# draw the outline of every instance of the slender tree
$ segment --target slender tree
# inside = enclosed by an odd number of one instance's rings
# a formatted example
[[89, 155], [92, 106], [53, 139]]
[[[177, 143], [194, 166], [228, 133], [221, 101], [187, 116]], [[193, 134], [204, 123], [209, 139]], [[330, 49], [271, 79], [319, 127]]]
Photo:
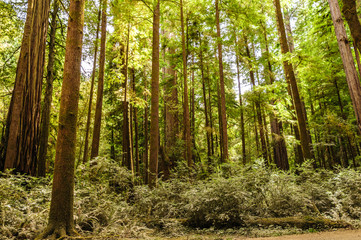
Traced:
[[76, 234], [74, 227], [73, 209], [74, 193], [74, 169], [75, 161], [76, 139], [78, 108], [80, 81], [80, 73], [82, 50], [83, 27], [84, 21], [84, 0], [71, 0], [69, 8], [69, 18], [66, 45], [65, 59], [63, 81], [61, 97], [58, 134], [57, 138], [55, 164], [53, 182], [51, 202], [48, 225], [46, 228], [36, 239], [42, 239], [52, 234], [56, 237], [64, 238], [67, 235], [72, 235]]
[[[290, 88], [295, 108], [297, 119], [303, 155], [307, 159], [312, 159], [313, 157], [311, 151], [310, 143], [306, 123], [306, 117], [305, 117], [301, 100], [295, 75], [292, 64], [287, 60], [283, 60], [283, 66], [287, 81], [290, 85]], [[276, 16], [277, 25], [280, 42], [281, 47], [281, 51], [283, 55], [287, 54], [289, 51], [286, 35], [284, 23], [282, 14], [281, 9], [280, 0], [274, 0]]]
[[222, 47], [221, 36], [220, 26], [219, 7], [219, 0], [215, 0], [216, 16], [217, 38], [218, 52], [219, 69], [220, 89], [220, 108], [222, 131], [221, 130], [222, 142], [222, 146], [221, 144], [222, 152], [222, 162], [227, 162], [229, 157], [228, 156], [228, 145], [227, 124], [226, 108], [225, 91], [225, 87], [223, 69]]
[[183, 125], [184, 129], [185, 151], [185, 160], [190, 168], [193, 164], [192, 157], [191, 134], [190, 123], [189, 106], [188, 93], [187, 70], [187, 60], [186, 49], [185, 32], [183, 10], [184, 5], [183, 4], [183, 0], [180, 0], [180, 5], [181, 25], [181, 29], [182, 49], [183, 71], [182, 70], [183, 78]]
[[97, 97], [95, 115], [93, 133], [92, 145], [91, 154], [91, 158], [94, 158], [98, 156], [99, 148], [100, 137], [101, 123], [102, 114], [103, 98], [104, 81], [105, 65], [106, 40], [107, 12], [106, 14], [107, 9], [107, 0], [105, 0], [101, 3], [103, 4], [102, 9], [102, 13], [101, 36], [101, 46], [100, 53], [99, 72], [97, 92]]
[[[89, 140], [89, 136], [91, 120], [92, 107], [94, 90], [94, 86], [96, 71], [96, 66], [98, 50], [98, 43], [100, 27], [101, 17], [101, 9], [98, 12], [98, 17], [96, 35], [94, 50], [93, 68], [92, 73], [91, 85], [89, 97], [88, 110], [87, 120], [86, 127], [85, 141], [84, 146], [83, 163], [86, 163], [88, 160], [88, 154], [89, 148], [88, 150]], [[100, 9], [101, 8], [101, 4], [100, 2]]]
[[41, 125], [40, 134], [39, 149], [38, 176], [45, 176], [46, 172], [46, 159], [47, 155], [49, 134], [50, 124], [50, 116], [52, 100], [53, 92], [54, 71], [55, 53], [55, 46], [57, 26], [57, 16], [59, 8], [59, 1], [55, 0], [53, 4], [53, 10], [51, 14], [50, 35], [49, 41], [48, 60], [46, 80], [46, 85], [44, 101], [41, 118]]
[[150, 187], [155, 187], [157, 182], [158, 166], [159, 139], [159, 52], [160, 54], [159, 45], [159, 40], [160, 18], [160, 0], [156, 0], [156, 5], [153, 14], [153, 41], [152, 64], [152, 71], [151, 94], [151, 112], [150, 135], [150, 148], [149, 171], [149, 181], [148, 183]]

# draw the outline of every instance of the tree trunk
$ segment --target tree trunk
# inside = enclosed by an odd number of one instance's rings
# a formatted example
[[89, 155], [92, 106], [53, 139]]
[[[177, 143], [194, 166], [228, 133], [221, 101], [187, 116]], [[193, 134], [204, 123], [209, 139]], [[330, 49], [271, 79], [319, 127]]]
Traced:
[[[143, 157], [144, 171], [144, 183], [147, 184], [149, 183], [149, 160], [148, 151], [149, 149], [148, 144], [149, 140], [148, 133], [148, 98], [146, 93], [144, 97], [144, 98], [147, 105], [145, 106], [144, 119], [144, 153]], [[145, 89], [147, 89], [147, 79], [144, 75], [144, 81]]]
[[[139, 177], [140, 174], [139, 157], [139, 149], [138, 130], [138, 122], [137, 113], [138, 111], [137, 107], [133, 107], [133, 113], [134, 129], [134, 133], [135, 155], [134, 160], [135, 158], [135, 167], [136, 173]], [[132, 90], [135, 97], [136, 97], [135, 78], [135, 72], [134, 68], [132, 72], [133, 73], [132, 80], [133, 78], [132, 84], [133, 82]]]
[[181, 28], [182, 47], [183, 67], [183, 86], [184, 90], [183, 97], [183, 117], [185, 149], [185, 159], [188, 165], [188, 167], [192, 167], [193, 166], [192, 155], [191, 137], [190, 120], [189, 112], [188, 93], [187, 70], [187, 60], [186, 49], [184, 27], [183, 5], [183, 0], [180, 0]]
[[[356, 1], [354, 0], [342, 0], [343, 3], [342, 12], [349, 26], [352, 38], [354, 39], [355, 50], [356, 52], [356, 47], [361, 53], [361, 25], [357, 15]], [[329, 0], [330, 8], [332, 3], [332, 1], [330, 2]], [[331, 9], [331, 11], [336, 11], [336, 9]], [[337, 12], [333, 13], [336, 14], [336, 13]], [[334, 7], [336, 6], [331, 6]]]
[[88, 148], [89, 135], [91, 120], [91, 116], [92, 108], [94, 83], [95, 79], [96, 71], [96, 67], [98, 48], [98, 42], [100, 26], [101, 16], [101, 10], [99, 10], [98, 15], [98, 19], [97, 26], [95, 43], [94, 56], [93, 65], [92, 76], [90, 92], [88, 108], [88, 113], [87, 117], [86, 130], [85, 141], [84, 146], [83, 163], [86, 163], [88, 160], [88, 153], [89, 149]]
[[40, 119], [40, 105], [43, 73], [44, 69], [45, 48], [48, 25], [48, 18], [50, 6], [50, 0], [40, 1], [29, 0], [27, 14], [21, 48], [20, 56], [18, 62], [15, 82], [6, 124], [5, 137], [1, 145], [5, 147], [1, 151], [1, 157], [0, 170], [13, 169], [17, 172], [36, 175], [39, 137]]
[[222, 144], [221, 148], [223, 153], [221, 161], [223, 162], [227, 162], [229, 157], [228, 154], [228, 143], [227, 126], [226, 107], [225, 92], [225, 88], [223, 72], [222, 48], [222, 44], [220, 40], [221, 38], [220, 26], [219, 11], [219, 0], [215, 0], [216, 16], [217, 33], [218, 51], [219, 65], [220, 87], [220, 108], [222, 123], [222, 133], [221, 131], [222, 139]]
[[328, 0], [330, 7], [336, 35], [343, 64], [350, 93], [357, 122], [358, 129], [361, 134], [361, 89], [359, 80], [357, 74], [353, 59], [352, 54], [343, 23], [339, 6], [337, 0]]
[[[311, 152], [309, 139], [306, 124], [306, 119], [303, 113], [301, 100], [298, 89], [297, 83], [293, 69], [292, 64], [287, 60], [283, 60], [283, 66], [286, 77], [290, 85], [291, 90], [294, 104], [297, 118], [302, 150], [303, 152], [303, 156], [307, 159], [312, 159], [313, 157]], [[289, 51], [285, 30], [281, 9], [280, 2], [279, 0], [274, 0], [276, 15], [278, 31], [280, 42], [281, 47], [281, 51], [283, 55], [287, 54]]]
[[44, 177], [46, 173], [46, 161], [48, 144], [50, 125], [50, 117], [52, 100], [53, 88], [54, 72], [55, 50], [55, 46], [57, 23], [57, 15], [59, 8], [59, 2], [54, 0], [52, 15], [51, 13], [50, 36], [49, 45], [48, 60], [46, 82], [46, 88], [45, 92], [44, 103], [42, 111], [41, 122], [40, 136], [39, 147], [38, 170], [37, 175]]
[[98, 80], [97, 97], [94, 123], [93, 134], [91, 154], [91, 158], [94, 158], [98, 156], [99, 152], [100, 135], [101, 127], [102, 112], [103, 98], [104, 81], [105, 65], [106, 43], [106, 37], [107, 15], [107, 0], [104, 0], [102, 9], [102, 13], [101, 36], [101, 47], [100, 51], [99, 74]]
[[160, 18], [160, 0], [156, 0], [156, 5], [154, 10], [153, 21], [153, 41], [152, 64], [152, 71], [151, 94], [151, 113], [150, 136], [150, 148], [149, 171], [149, 183], [148, 183], [150, 187], [155, 187], [157, 183], [158, 165], [159, 139], [159, 40]]
[[209, 122], [208, 111], [208, 107], [206, 94], [205, 79], [204, 69], [203, 54], [203, 49], [201, 35], [200, 37], [200, 55], [199, 53], [200, 66], [202, 82], [202, 90], [204, 103], [205, 123], [206, 136], [207, 144], [207, 151], [208, 163], [208, 167], [210, 167], [211, 163], [211, 155], [212, 157], [211, 148], [211, 142], [210, 135], [211, 131]]
[[[213, 120], [212, 109], [211, 92], [210, 77], [208, 77], [207, 78], [208, 91], [209, 107], [209, 114], [210, 130], [211, 148], [211, 153], [213, 157], [214, 153], [214, 145], [213, 128]], [[207, 68], [207, 75], [209, 76], [209, 68]]]
[[84, 0], [71, 0], [69, 10], [69, 19], [66, 44], [64, 71], [59, 118], [59, 125], [57, 141], [51, 203], [50, 209], [48, 226], [43, 233], [38, 236], [37, 239], [42, 239], [53, 233], [55, 237], [60, 236], [62, 239], [66, 235], [72, 235], [75, 233], [74, 226], [73, 210], [74, 192], [74, 170], [76, 143], [76, 134], [80, 80], [80, 73], [82, 50], [83, 24], [84, 22]]
[[[239, 62], [239, 54], [237, 50], [236, 51], [236, 60], [237, 74], [238, 88], [239, 102], [240, 106], [241, 128], [242, 149], [242, 156], [243, 164], [245, 165], [247, 162], [245, 138], [244, 116], [243, 102], [242, 98], [241, 85], [240, 79]], [[237, 49], [238, 47], [238, 42], [236, 37], [236, 43], [235, 45]]]

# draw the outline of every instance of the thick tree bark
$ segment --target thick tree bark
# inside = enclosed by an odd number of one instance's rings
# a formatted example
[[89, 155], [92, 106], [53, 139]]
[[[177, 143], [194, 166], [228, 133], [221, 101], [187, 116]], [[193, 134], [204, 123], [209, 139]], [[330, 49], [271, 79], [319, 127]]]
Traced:
[[159, 52], [159, 40], [160, 18], [160, 0], [157, 0], [153, 16], [153, 41], [152, 64], [152, 71], [151, 94], [151, 113], [150, 136], [150, 148], [149, 171], [149, 183], [148, 183], [150, 187], [155, 187], [157, 183], [158, 167], [159, 140]]
[[44, 67], [45, 48], [48, 25], [48, 19], [50, 4], [50, 0], [40, 1], [29, 0], [26, 20], [22, 42], [20, 56], [18, 62], [14, 89], [12, 95], [6, 126], [5, 137], [2, 142], [0, 170], [13, 169], [17, 172], [36, 175], [38, 158], [37, 156], [38, 152], [40, 121], [40, 106], [42, 83]]
[[[94, 86], [96, 71], [96, 67], [98, 48], [98, 41], [100, 28], [101, 16], [101, 10], [99, 10], [98, 15], [98, 19], [97, 26], [95, 43], [94, 52], [93, 66], [91, 84], [89, 99], [88, 110], [86, 128], [85, 141], [84, 146], [83, 163], [86, 163], [88, 160], [88, 154], [89, 148], [88, 150], [89, 140], [89, 136], [91, 120], [92, 107], [94, 90]], [[101, 9], [101, 4], [100, 7]]]
[[[290, 85], [291, 90], [294, 104], [297, 118], [302, 150], [303, 152], [303, 156], [307, 159], [312, 159], [313, 157], [311, 151], [309, 138], [307, 130], [306, 122], [306, 118], [303, 113], [302, 104], [298, 89], [297, 83], [292, 65], [288, 60], [283, 60], [283, 66], [286, 77]], [[287, 54], [289, 51], [283, 19], [281, 10], [280, 1], [278, 0], [274, 0], [276, 16], [278, 31], [280, 42], [281, 47], [281, 51], [283, 55]]]
[[107, 15], [107, 0], [104, 0], [102, 4], [103, 4], [102, 11], [101, 37], [101, 43], [99, 67], [99, 72], [97, 92], [97, 97], [95, 115], [93, 133], [92, 145], [91, 154], [91, 158], [94, 158], [98, 156], [99, 152], [100, 135], [101, 125], [102, 112], [103, 98], [104, 81], [105, 65], [106, 42], [106, 37]]
[[[355, 50], [357, 52], [356, 47], [360, 53], [361, 51], [361, 25], [359, 19], [357, 15], [356, 1], [354, 0], [342, 0], [343, 3], [342, 12], [349, 26], [351, 33], [352, 38], [354, 39]], [[329, 1], [331, 7], [332, 2]]]
[[228, 144], [227, 125], [226, 108], [225, 91], [225, 87], [223, 71], [222, 49], [221, 36], [220, 26], [219, 7], [219, 0], [215, 0], [216, 15], [216, 19], [218, 50], [219, 65], [220, 87], [220, 108], [222, 123], [222, 133], [221, 131], [222, 139], [222, 151], [223, 153], [221, 161], [223, 162], [227, 162], [229, 157], [228, 154]]
[[76, 137], [78, 110], [78, 106], [80, 82], [80, 73], [82, 50], [83, 24], [84, 22], [84, 0], [71, 0], [69, 10], [69, 18], [66, 46], [63, 83], [62, 88], [59, 119], [59, 125], [57, 141], [51, 204], [50, 209], [48, 226], [45, 230], [37, 239], [42, 239], [51, 234], [57, 235], [64, 238], [66, 234], [71, 235], [75, 234], [74, 225], [73, 210], [74, 192], [74, 170], [76, 143]]
[[361, 134], [361, 88], [359, 80], [352, 55], [349, 43], [347, 39], [347, 35], [344, 27], [339, 6], [337, 0], [328, 0], [330, 6], [331, 14], [333, 20], [335, 31], [344, 68], [351, 98], [353, 105], [357, 122], [358, 129]]
[[53, 90], [54, 71], [55, 51], [55, 45], [57, 25], [57, 15], [59, 8], [59, 2], [54, 0], [53, 6], [53, 10], [51, 14], [50, 34], [48, 58], [45, 95], [44, 99], [44, 103], [42, 111], [41, 122], [40, 137], [39, 146], [38, 169], [37, 175], [44, 177], [46, 173], [46, 161], [48, 145], [49, 134], [50, 126], [50, 117], [52, 100]]
[[187, 71], [187, 61], [186, 48], [184, 26], [183, 5], [183, 0], [180, 0], [180, 4], [181, 24], [182, 51], [183, 65], [183, 91], [184, 89], [183, 96], [183, 117], [185, 149], [185, 159], [188, 165], [188, 167], [193, 167], [191, 139], [190, 118], [189, 113], [188, 92]]

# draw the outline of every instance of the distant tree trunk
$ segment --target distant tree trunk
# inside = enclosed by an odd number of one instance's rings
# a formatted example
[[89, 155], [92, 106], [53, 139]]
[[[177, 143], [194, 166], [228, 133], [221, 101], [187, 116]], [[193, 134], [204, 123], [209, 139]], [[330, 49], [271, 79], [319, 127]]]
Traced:
[[96, 67], [98, 48], [98, 42], [100, 26], [101, 16], [101, 10], [99, 10], [98, 15], [98, 19], [97, 26], [95, 43], [94, 54], [93, 66], [91, 84], [89, 99], [88, 110], [87, 120], [86, 127], [86, 131], [84, 147], [83, 162], [85, 164], [88, 160], [88, 153], [89, 149], [88, 148], [89, 136], [91, 120], [92, 104], [93, 100], [94, 86], [96, 71]]
[[131, 150], [131, 141], [129, 127], [129, 107], [127, 95], [128, 93], [128, 70], [129, 48], [129, 32], [130, 28], [128, 23], [128, 27], [127, 40], [125, 54], [125, 59], [123, 60], [124, 64], [123, 68], [124, 80], [123, 86], [124, 90], [123, 109], [123, 162], [127, 168], [133, 172], [133, 168]]
[[[242, 156], [243, 164], [245, 165], [247, 162], [245, 138], [244, 116], [243, 102], [242, 98], [241, 85], [240, 79], [239, 62], [239, 54], [237, 50], [236, 51], [236, 60], [237, 74], [238, 88], [239, 102], [240, 106], [241, 128], [242, 149]], [[238, 42], [236, 38], [236, 43], [235, 45], [237, 49], [238, 47]]]
[[[265, 137], [264, 126], [263, 126], [261, 110], [260, 101], [257, 99], [255, 102], [255, 104], [257, 120], [259, 128], [260, 136], [262, 151], [262, 157], [263, 157], [266, 164], [267, 166], [268, 164], [267, 149]], [[253, 86], [254, 89], [256, 86], [254, 72], [252, 69], [252, 66], [249, 62], [248, 64], [249, 72], [252, 86]], [[251, 59], [250, 51], [248, 46], [248, 42], [246, 38], [245, 37], [246, 50], [246, 54], [249, 60], [250, 59]]]
[[214, 153], [214, 145], [213, 128], [213, 122], [212, 109], [211, 92], [210, 77], [209, 73], [209, 69], [207, 67], [207, 79], [208, 91], [209, 109], [209, 114], [210, 130], [211, 148], [211, 153], [213, 157]]
[[50, 117], [52, 100], [53, 90], [54, 71], [55, 51], [55, 45], [57, 25], [57, 15], [59, 8], [59, 2], [54, 0], [53, 6], [53, 10], [51, 14], [50, 34], [48, 58], [45, 95], [41, 118], [41, 123], [40, 136], [39, 147], [38, 170], [37, 175], [44, 177], [46, 173], [46, 161], [48, 145], [49, 134], [50, 126]]
[[[164, 149], [166, 162], [168, 173], [172, 167], [173, 168], [177, 159], [174, 156], [174, 151], [177, 139], [177, 135], [179, 132], [178, 115], [178, 111], [177, 107], [178, 103], [177, 77], [174, 63], [167, 58], [167, 66], [165, 70], [165, 77], [166, 81], [165, 88], [165, 120], [166, 118], [165, 125], [165, 138]], [[174, 55], [175, 51], [173, 48], [166, 47], [171, 55]]]
[[104, 81], [105, 65], [106, 43], [106, 37], [107, 15], [107, 0], [104, 0], [102, 9], [102, 13], [101, 36], [101, 47], [100, 51], [99, 74], [98, 80], [97, 97], [94, 123], [93, 134], [91, 154], [91, 158], [94, 158], [98, 156], [99, 152], [100, 135], [101, 125], [102, 112], [103, 98]]
[[188, 165], [188, 167], [192, 167], [193, 166], [192, 155], [191, 137], [190, 120], [189, 112], [188, 93], [187, 70], [187, 57], [186, 53], [185, 34], [184, 26], [183, 5], [183, 0], [180, 0], [181, 28], [182, 47], [183, 67], [183, 87], [184, 91], [183, 96], [183, 117], [185, 148], [185, 159]]
[[37, 158], [39, 140], [40, 118], [42, 83], [44, 68], [45, 48], [48, 25], [48, 18], [50, 7], [50, 0], [39, 1], [29, 0], [25, 25], [20, 54], [18, 62], [14, 88], [8, 113], [6, 125], [5, 137], [2, 142], [0, 169], [2, 170], [13, 169], [17, 172], [36, 175], [38, 156]]
[[[190, 103], [190, 118], [191, 140], [193, 148], [192, 155], [192, 159], [196, 160], [196, 148], [195, 129], [195, 100], [194, 81], [195, 77], [194, 73], [194, 69], [192, 69], [191, 72], [191, 84]], [[194, 54], [192, 54], [192, 68], [194, 68]]]
[[[293, 99], [297, 117], [298, 124], [303, 155], [307, 159], [312, 159], [313, 157], [311, 151], [308, 133], [306, 123], [306, 118], [303, 113], [302, 104], [298, 89], [297, 83], [293, 69], [292, 65], [289, 61], [285, 60], [283, 63], [284, 71], [287, 79], [290, 84]], [[281, 51], [283, 55], [288, 53], [289, 51], [285, 30], [281, 9], [280, 2], [279, 0], [274, 0], [276, 15], [278, 31], [281, 47]]]
[[228, 154], [228, 143], [227, 126], [226, 107], [225, 92], [225, 88], [223, 72], [222, 48], [222, 44], [220, 40], [221, 38], [220, 26], [219, 9], [219, 0], [215, 0], [216, 16], [217, 38], [218, 48], [219, 67], [220, 85], [220, 95], [221, 99], [220, 103], [220, 108], [222, 123], [222, 133], [221, 131], [222, 139], [222, 151], [223, 153], [221, 161], [223, 162], [227, 162], [229, 157]]
[[[270, 115], [270, 120], [272, 139], [274, 161], [276, 165], [279, 169], [288, 170], [289, 168], [288, 156], [287, 151], [285, 140], [282, 132], [283, 128], [283, 126], [282, 122], [278, 120], [277, 116], [272, 112]], [[266, 50], [267, 65], [269, 78], [269, 83], [272, 84], [274, 83], [274, 76], [271, 63], [269, 50], [268, 45], [268, 41], [266, 29], [264, 29], [265, 46]], [[272, 106], [275, 102], [276, 101], [272, 98], [271, 102]]]
[[[219, 156], [222, 163], [222, 159], [224, 159], [223, 154], [223, 152], [224, 148], [222, 148], [223, 144], [223, 134], [222, 136], [223, 129], [222, 131], [223, 127], [221, 113], [221, 98], [219, 82], [217, 82], [217, 102], [218, 116], [219, 134]], [[216, 136], [216, 141], [218, 144], [217, 138]], [[218, 149], [218, 146], [215, 148]]]
[[73, 212], [74, 192], [74, 173], [76, 142], [76, 137], [78, 110], [79, 91], [80, 85], [82, 46], [84, 15], [84, 0], [70, 0], [69, 15], [70, 15], [67, 34], [63, 83], [62, 88], [59, 119], [59, 125], [56, 148], [56, 152], [54, 172], [51, 202], [48, 225], [46, 229], [35, 239], [42, 239], [52, 234], [56, 237], [64, 238], [67, 235], [75, 235]]
[[211, 149], [211, 142], [210, 135], [211, 131], [209, 122], [208, 111], [208, 106], [206, 94], [205, 79], [204, 69], [203, 54], [203, 49], [201, 35], [200, 37], [200, 55], [199, 53], [200, 66], [202, 82], [202, 90], [204, 103], [205, 123], [206, 136], [207, 144], [207, 151], [208, 163], [208, 167], [210, 167], [211, 163], [211, 158], [212, 154]]
[[[149, 148], [148, 144], [149, 140], [148, 133], [148, 105], [145, 106], [144, 119], [144, 153], [143, 157], [144, 171], [144, 183], [147, 184], [149, 183], [149, 159], [148, 152]], [[145, 89], [147, 89], [147, 80], [145, 76], [144, 77], [144, 81]], [[148, 104], [147, 94], [145, 94], [144, 99], [147, 104]]]
[[148, 183], [150, 187], [155, 187], [157, 183], [158, 167], [159, 138], [159, 40], [160, 18], [160, 5], [159, 0], [157, 0], [153, 16], [153, 42], [152, 65], [152, 72], [151, 95], [151, 113], [150, 136], [150, 149], [149, 172], [149, 183]]
[[334, 24], [336, 36], [338, 41], [339, 48], [342, 59], [348, 85], [357, 121], [358, 130], [361, 134], [361, 88], [354, 63], [349, 43], [347, 39], [347, 35], [344, 27], [339, 6], [337, 0], [328, 0], [330, 6], [332, 19]]
[[[133, 112], [134, 130], [134, 135], [135, 155], [134, 160], [135, 158], [135, 165], [136, 173], [139, 177], [140, 174], [139, 157], [139, 151], [138, 128], [138, 122], [137, 113], [138, 111], [137, 107], [133, 107]], [[132, 75], [133, 73], [132, 80], [133, 78], [132, 84], [133, 82], [132, 90], [135, 97], [136, 97], [135, 76], [135, 71], [133, 68]]]

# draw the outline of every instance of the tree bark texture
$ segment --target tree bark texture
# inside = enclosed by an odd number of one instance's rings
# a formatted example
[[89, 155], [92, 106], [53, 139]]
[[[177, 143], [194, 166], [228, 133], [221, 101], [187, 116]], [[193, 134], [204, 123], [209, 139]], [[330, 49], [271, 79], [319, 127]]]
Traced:
[[55, 51], [56, 34], [57, 26], [57, 15], [59, 8], [59, 2], [54, 0], [53, 6], [53, 10], [51, 14], [50, 34], [48, 58], [47, 72], [46, 81], [46, 86], [43, 106], [41, 118], [41, 126], [40, 133], [38, 166], [38, 170], [37, 175], [44, 177], [46, 173], [46, 161], [48, 145], [49, 134], [50, 126], [50, 117], [52, 100], [53, 90], [54, 71]]
[[[356, 47], [360, 53], [361, 51], [361, 25], [359, 19], [357, 15], [356, 1], [354, 0], [342, 0], [343, 4], [342, 11], [351, 31], [351, 35], [354, 40], [355, 50], [356, 52]], [[329, 1], [330, 5], [332, 2], [330, 3]]]
[[22, 42], [20, 56], [18, 62], [14, 87], [7, 119], [5, 135], [2, 145], [4, 147], [1, 151], [1, 158], [0, 169], [13, 169], [17, 172], [36, 175], [38, 156], [38, 150], [40, 125], [41, 97], [42, 83], [44, 67], [45, 49], [46, 40], [48, 25], [48, 19], [50, 8], [50, 0], [39, 1], [29, 0], [28, 5], [27, 14]]
[[217, 34], [218, 50], [219, 66], [220, 88], [220, 106], [222, 129], [221, 136], [222, 134], [222, 146], [221, 144], [223, 154], [222, 157], [221, 161], [223, 162], [227, 162], [229, 157], [228, 156], [228, 142], [227, 127], [226, 106], [225, 91], [225, 87], [223, 69], [222, 49], [221, 36], [220, 24], [219, 9], [219, 0], [215, 0], [216, 16]]
[[160, 20], [160, 0], [157, 0], [153, 15], [153, 40], [152, 63], [152, 71], [151, 94], [151, 113], [150, 136], [150, 148], [149, 171], [149, 183], [148, 183], [150, 187], [155, 187], [157, 183], [158, 167], [159, 140], [159, 65], [159, 58], [160, 48], [159, 44], [160, 42], [159, 38]]
[[92, 144], [91, 154], [91, 158], [97, 157], [99, 153], [100, 134], [101, 128], [102, 109], [103, 101], [103, 97], [104, 81], [106, 53], [106, 37], [107, 15], [107, 0], [105, 0], [101, 3], [103, 4], [102, 9], [102, 13], [101, 36], [101, 43], [99, 67], [99, 71], [97, 91], [97, 97], [95, 113]]
[[58, 235], [63, 238], [66, 234], [71, 235], [75, 234], [74, 225], [73, 212], [74, 190], [74, 169], [75, 161], [76, 139], [78, 109], [79, 91], [80, 85], [82, 46], [85, 0], [71, 0], [69, 10], [69, 19], [67, 35], [63, 81], [61, 96], [57, 142], [52, 192], [51, 204], [50, 209], [48, 226], [43, 233], [38, 236], [39, 240], [51, 234]]
[[349, 90], [354, 109], [357, 122], [358, 129], [361, 134], [361, 88], [359, 80], [352, 55], [351, 49], [349, 43], [341, 15], [341, 12], [337, 0], [328, 0], [330, 8], [336, 35], [343, 64], [346, 75]]

